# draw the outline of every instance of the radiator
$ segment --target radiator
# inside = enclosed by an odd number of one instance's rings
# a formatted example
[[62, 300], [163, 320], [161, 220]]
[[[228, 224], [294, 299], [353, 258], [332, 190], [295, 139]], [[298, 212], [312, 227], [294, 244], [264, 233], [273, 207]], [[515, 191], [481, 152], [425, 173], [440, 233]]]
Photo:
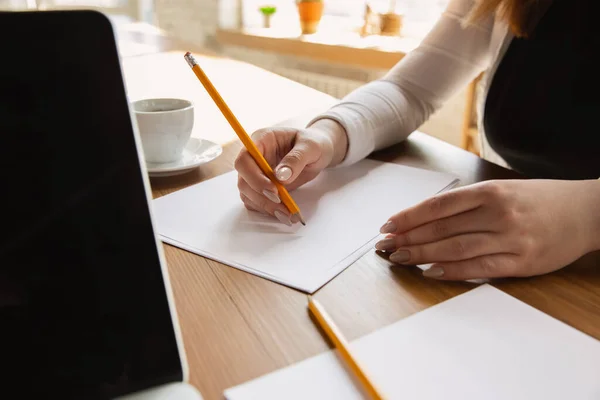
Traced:
[[273, 65], [267, 70], [302, 84], [330, 95], [336, 98], [340, 99], [358, 87], [364, 85], [364, 82], [340, 78], [318, 73], [304, 71], [297, 69], [282, 67]]
[[228, 47], [223, 50], [225, 54], [231, 57], [257, 66], [264, 69], [335, 97], [339, 99], [343, 97], [353, 90], [366, 83], [364, 81], [349, 79], [311, 71], [305, 71], [300, 68], [282, 65], [277, 55], [265, 53], [238, 47]]

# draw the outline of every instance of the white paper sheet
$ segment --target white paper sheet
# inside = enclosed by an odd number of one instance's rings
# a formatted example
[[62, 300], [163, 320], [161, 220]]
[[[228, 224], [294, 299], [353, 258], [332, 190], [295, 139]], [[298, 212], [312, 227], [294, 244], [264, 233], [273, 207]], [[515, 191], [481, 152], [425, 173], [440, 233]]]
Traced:
[[435, 194], [458, 181], [451, 175], [371, 160], [364, 160], [352, 166], [325, 171], [315, 180], [293, 192], [292, 196], [300, 208], [307, 224], [288, 227], [271, 217], [247, 211], [240, 200], [237, 185], [237, 172], [231, 172], [154, 200], [153, 209], [158, 233], [163, 241], [190, 251], [277, 282], [311, 293], [315, 291], [367, 252], [378, 238], [380, 228], [390, 216]]
[[[600, 399], [600, 341], [582, 333], [489, 285], [485, 284], [466, 293], [436, 305], [352, 342], [351, 347], [375, 383], [388, 399], [433, 400], [531, 400]], [[327, 352], [225, 391], [225, 397], [229, 400], [364, 399], [359, 388], [335, 352]]]

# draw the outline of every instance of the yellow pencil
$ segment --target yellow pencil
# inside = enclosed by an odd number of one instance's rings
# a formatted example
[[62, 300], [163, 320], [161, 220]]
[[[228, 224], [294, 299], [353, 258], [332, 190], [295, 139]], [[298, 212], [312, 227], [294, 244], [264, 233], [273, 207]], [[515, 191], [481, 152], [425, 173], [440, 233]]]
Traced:
[[336, 346], [347, 365], [352, 371], [360, 382], [365, 390], [372, 399], [377, 400], [384, 399], [383, 396], [369, 379], [366, 374], [350, 351], [347, 342], [336, 325], [318, 301], [309, 296], [309, 308], [317, 320], [320, 326], [325, 332], [329, 338]]
[[291, 214], [297, 216], [300, 222], [304, 225], [306, 224], [302, 216], [299, 208], [287, 190], [277, 179], [272, 169], [255, 144], [220, 95], [207, 76], [198, 64], [189, 51], [184, 56], [188, 64], [218, 107], [259, 167], [263, 172], [277, 187], [281, 201], [287, 207]]

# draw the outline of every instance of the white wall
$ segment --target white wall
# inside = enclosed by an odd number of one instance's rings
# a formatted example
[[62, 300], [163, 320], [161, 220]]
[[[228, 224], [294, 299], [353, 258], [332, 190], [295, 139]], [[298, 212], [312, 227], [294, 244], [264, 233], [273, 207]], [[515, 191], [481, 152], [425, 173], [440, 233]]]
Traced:
[[219, 12], [219, 0], [155, 0], [155, 8], [157, 16], [157, 22], [159, 26], [185, 41], [196, 44], [202, 45], [210, 41], [214, 34], [218, 26]]

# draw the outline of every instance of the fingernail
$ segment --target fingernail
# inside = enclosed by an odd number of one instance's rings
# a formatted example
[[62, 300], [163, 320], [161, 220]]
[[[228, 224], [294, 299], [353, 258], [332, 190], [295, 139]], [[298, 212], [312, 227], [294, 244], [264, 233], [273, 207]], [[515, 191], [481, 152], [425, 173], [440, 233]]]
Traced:
[[292, 224], [289, 216], [278, 210], [277, 209], [274, 213], [276, 218], [282, 223], [288, 226], [291, 226]]
[[263, 195], [273, 202], [279, 204], [281, 201], [278, 195], [275, 193], [269, 190], [264, 189], [262, 193], [263, 193]]
[[276, 174], [277, 179], [281, 181], [285, 181], [289, 179], [292, 175], [292, 170], [288, 167], [284, 166], [277, 169]]
[[296, 223], [300, 222], [299, 216], [297, 214], [293, 214], [290, 219], [292, 223]]
[[387, 221], [380, 229], [380, 233], [392, 233], [396, 231], [397, 230], [396, 225], [391, 221]]
[[444, 271], [442, 267], [437, 266], [433, 266], [423, 272], [423, 276], [433, 278], [438, 278], [443, 277], [444, 273]]
[[395, 240], [391, 238], [387, 238], [378, 242], [375, 247], [377, 250], [386, 251], [390, 251], [395, 249], [396, 245]]
[[395, 263], [402, 263], [406, 262], [410, 260], [410, 252], [407, 250], [399, 250], [390, 255], [390, 260]]

